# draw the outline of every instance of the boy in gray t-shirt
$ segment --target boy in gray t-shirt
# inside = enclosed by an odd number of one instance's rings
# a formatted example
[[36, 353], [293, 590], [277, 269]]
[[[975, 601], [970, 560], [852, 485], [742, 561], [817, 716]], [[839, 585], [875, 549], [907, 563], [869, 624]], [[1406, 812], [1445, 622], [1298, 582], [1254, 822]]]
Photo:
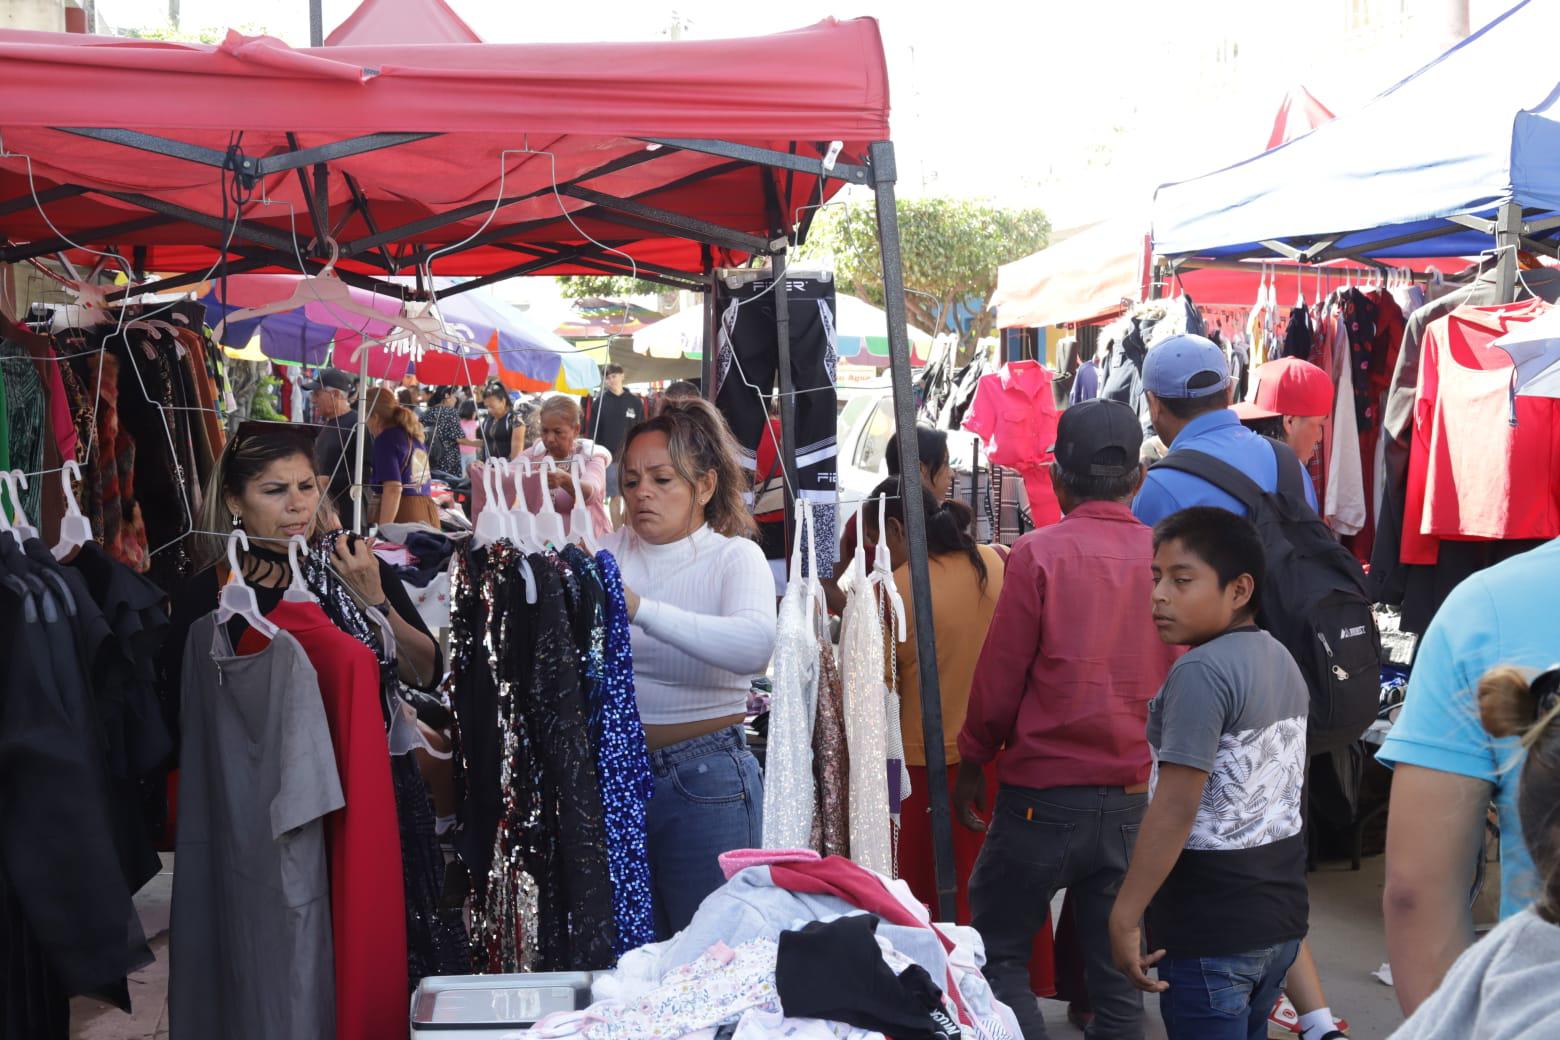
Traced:
[[[1307, 928], [1308, 907], [1300, 803], [1306, 753], [1307, 686], [1288, 650], [1253, 623], [1264, 573], [1262, 544], [1249, 521], [1223, 509], [1193, 507], [1166, 518], [1155, 528], [1154, 619], [1164, 642], [1193, 647], [1173, 668], [1150, 708], [1147, 735], [1154, 757], [1151, 800], [1109, 925], [1116, 964], [1142, 990], [1161, 993], [1161, 1009], [1170, 1039], [1243, 1040], [1264, 1024]], [[1140, 920], [1146, 910], [1155, 953], [1143, 954]], [[1158, 981], [1146, 974], [1157, 963]]]

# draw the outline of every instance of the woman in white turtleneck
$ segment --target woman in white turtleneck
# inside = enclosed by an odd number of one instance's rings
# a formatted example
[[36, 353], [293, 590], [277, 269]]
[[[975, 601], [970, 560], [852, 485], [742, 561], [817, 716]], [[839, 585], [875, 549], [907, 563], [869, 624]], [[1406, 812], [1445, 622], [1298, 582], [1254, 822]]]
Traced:
[[607, 540], [621, 567], [630, 618], [637, 698], [650, 749], [656, 788], [648, 812], [648, 840], [658, 929], [664, 939], [685, 926], [702, 900], [724, 882], [717, 856], [728, 850], [760, 846], [762, 834], [762, 782], [758, 764], [744, 743], [743, 724], [751, 678], [765, 672], [776, 641], [776, 614], [773, 580], [742, 497], [748, 482], [738, 463], [733, 439], [723, 417], [703, 399], [671, 403], [660, 415], [632, 430], [625, 444], [620, 473], [629, 524]]

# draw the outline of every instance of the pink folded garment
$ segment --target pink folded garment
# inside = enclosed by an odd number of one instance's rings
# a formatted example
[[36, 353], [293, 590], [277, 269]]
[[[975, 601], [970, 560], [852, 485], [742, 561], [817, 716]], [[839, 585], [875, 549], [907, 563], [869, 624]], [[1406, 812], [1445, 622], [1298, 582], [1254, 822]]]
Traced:
[[821, 860], [820, 854], [810, 849], [740, 849], [726, 852], [719, 856], [718, 861], [727, 880], [732, 878], [741, 871], [750, 867]]

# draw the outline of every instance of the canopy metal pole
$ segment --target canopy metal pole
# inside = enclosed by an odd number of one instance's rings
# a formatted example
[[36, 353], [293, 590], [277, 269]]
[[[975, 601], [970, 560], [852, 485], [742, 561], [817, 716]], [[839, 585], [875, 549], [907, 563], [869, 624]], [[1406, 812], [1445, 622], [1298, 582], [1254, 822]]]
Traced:
[[[786, 561], [790, 559], [789, 547], [796, 532], [796, 497], [800, 494], [796, 462], [795, 420], [796, 412], [791, 364], [791, 344], [787, 279], [788, 249], [781, 247], [772, 254], [773, 299], [776, 316], [776, 335], [781, 441], [778, 446], [785, 486], [783, 490], [784, 516], [783, 524]], [[767, 418], [767, 402], [763, 402], [766, 410], [763, 438], [770, 435]]]
[[716, 309], [719, 275], [713, 264], [713, 256], [711, 248], [706, 245], [703, 250], [706, 280], [703, 304], [703, 343], [701, 359], [700, 391], [704, 398], [713, 402], [716, 394], [716, 375], [718, 348], [717, 324], [719, 319]]
[[322, 0], [309, 0], [310, 34], [310, 47], [322, 47], [324, 43]]
[[[916, 420], [905, 309], [900, 239], [895, 197], [896, 167], [892, 142], [873, 142], [869, 148], [874, 184], [878, 235], [882, 265], [895, 416], [899, 442], [904, 515], [909, 548], [909, 563], [918, 661], [937, 661], [929, 573], [923, 498], [917, 437], [913, 435]], [[940, 921], [956, 920], [956, 875], [952, 839], [952, 821], [944, 743], [940, 681], [935, 667], [924, 667], [919, 671], [926, 767], [926, 778], [938, 903], [936, 909]]]
[[1506, 202], [1501, 205], [1497, 214], [1495, 230], [1497, 290], [1501, 303], [1515, 301], [1518, 266], [1518, 251], [1522, 246], [1523, 215], [1521, 205], [1515, 202]]
[[355, 429], [355, 476], [352, 488], [353, 508], [353, 531], [364, 534], [364, 498], [365, 494], [364, 473], [366, 450], [366, 426], [368, 391], [367, 380], [369, 349], [365, 340], [359, 344], [360, 364], [358, 390], [357, 423]]

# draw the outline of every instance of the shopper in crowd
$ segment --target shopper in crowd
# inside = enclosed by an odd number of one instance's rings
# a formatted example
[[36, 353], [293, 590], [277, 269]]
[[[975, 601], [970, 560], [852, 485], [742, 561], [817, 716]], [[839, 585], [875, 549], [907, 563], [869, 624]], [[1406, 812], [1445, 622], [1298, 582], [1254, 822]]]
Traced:
[[[1225, 354], [1216, 344], [1199, 336], [1181, 334], [1150, 349], [1144, 365], [1144, 383], [1153, 424], [1172, 454], [1178, 450], [1197, 450], [1228, 463], [1268, 492], [1278, 487], [1278, 463], [1273, 446], [1262, 435], [1241, 425], [1237, 410], [1227, 407], [1231, 379]], [[1132, 511], [1149, 525], [1190, 506], [1214, 506], [1245, 516], [1245, 507], [1229, 494], [1194, 475], [1168, 469], [1150, 468]], [[1303, 941], [1284, 989], [1299, 1018], [1302, 1040], [1334, 1040], [1343, 1035], [1332, 1013], [1309, 944]], [[1276, 403], [1271, 397], [1280, 393], [1295, 415], [1314, 410], [1321, 391], [1309, 373], [1276, 360], [1263, 367], [1284, 366], [1266, 380], [1265, 403]], [[1318, 441], [1310, 439], [1320, 428], [1313, 422], [1282, 419], [1284, 437], [1302, 460], [1313, 454]], [[1317, 504], [1309, 473], [1303, 473], [1306, 497], [1313, 510]], [[1295, 362], [1324, 376], [1320, 370], [1303, 362]], [[1330, 383], [1325, 388], [1330, 403]]]
[[514, 412], [508, 390], [501, 383], [493, 382], [485, 387], [482, 398], [487, 414], [482, 423], [482, 439], [476, 446], [483, 449], [485, 459], [517, 459], [526, 446], [526, 434], [524, 424], [520, 422]]
[[[1182, 334], [1168, 339], [1150, 349], [1143, 365], [1143, 382], [1153, 427], [1171, 453], [1177, 450], [1194, 450], [1213, 455], [1240, 470], [1268, 492], [1277, 488], [1278, 468], [1271, 444], [1243, 426], [1229, 406], [1230, 376], [1225, 356], [1218, 346], [1201, 336]], [[1180, 510], [1193, 506], [1216, 506], [1244, 515], [1244, 507], [1232, 496], [1194, 475], [1165, 468], [1151, 468], [1133, 504], [1133, 512], [1149, 526]], [[1308, 504], [1316, 508], [1315, 489], [1306, 475], [1305, 486]]]
[[1467, 577], [1446, 599], [1419, 644], [1403, 708], [1376, 758], [1394, 768], [1388, 816], [1384, 908], [1387, 945], [1398, 1000], [1405, 1012], [1413, 1013], [1439, 985], [1456, 958], [1474, 939], [1469, 897], [1483, 853], [1488, 806], [1494, 801], [1500, 825], [1501, 918], [1508, 921], [1545, 892], [1547, 875], [1536, 869], [1529, 845], [1548, 840], [1545, 834], [1526, 834], [1527, 820], [1518, 801], [1519, 773], [1510, 767], [1520, 748], [1515, 738], [1494, 736], [1478, 724], [1477, 683], [1486, 672], [1501, 664], [1537, 670], [1554, 664], [1557, 656], [1554, 596], [1560, 585], [1560, 539]]
[[1488, 672], [1479, 683], [1478, 702], [1483, 728], [1494, 742], [1518, 741], [1523, 757], [1519, 770], [1514, 759], [1504, 763], [1518, 778], [1517, 811], [1526, 850], [1536, 868], [1535, 902], [1506, 920], [1456, 960], [1437, 989], [1392, 1036], [1392, 1040], [1507, 1040], [1560, 1036], [1560, 1011], [1553, 997], [1560, 985], [1560, 821], [1555, 810], [1560, 801], [1560, 699], [1556, 697], [1557, 675], [1552, 672], [1530, 684], [1527, 671], [1507, 666]]
[[575, 507], [576, 482], [592, 521], [594, 534], [600, 538], [611, 532], [612, 524], [605, 505], [606, 470], [610, 457], [606, 450], [589, 439], [580, 436], [581, 410], [573, 397], [560, 394], [547, 398], [540, 410], [541, 438], [521, 454], [535, 465], [550, 457], [558, 466], [541, 476], [558, 512], [567, 514]]
[[685, 380], [675, 380], [667, 385], [663, 390], [657, 403], [658, 410], [663, 409], [674, 402], [701, 399], [702, 395], [699, 388], [695, 383]]
[[391, 392], [383, 388], [374, 388], [368, 395], [367, 424], [374, 436], [373, 481], [379, 496], [378, 523], [418, 523], [439, 529], [439, 510], [431, 497], [431, 476], [424, 427], [411, 410], [399, 404]]
[[1235, 403], [1233, 410], [1244, 426], [1260, 435], [1286, 443], [1304, 465], [1311, 460], [1322, 442], [1334, 399], [1334, 387], [1328, 375], [1317, 366], [1298, 358], [1283, 358], [1270, 361], [1256, 369], [1251, 377], [1257, 382], [1252, 400]]
[[[1003, 588], [1004, 564], [1000, 554], [990, 546], [978, 546], [970, 533], [971, 513], [965, 504], [926, 496], [922, 498], [937, 654], [936, 669], [941, 696], [944, 757], [952, 769], [960, 760], [956, 737], [964, 723], [975, 665]], [[892, 477], [877, 485], [867, 503], [864, 526], [868, 538], [888, 549], [895, 582], [905, 603], [908, 639], [895, 645], [893, 665], [898, 678], [901, 727], [911, 792], [903, 802], [899, 852], [900, 875], [923, 903], [937, 905], [929, 808], [918, 652], [914, 636], [914, 606], [909, 577], [909, 545], [900, 477]], [[954, 833], [959, 924], [971, 921], [966, 883], [981, 845], [979, 833], [960, 830]], [[886, 517], [885, 530], [878, 529], [878, 500]]]
[[589, 400], [585, 416], [585, 426], [591, 439], [610, 454], [610, 461], [606, 473], [606, 495], [612, 501], [615, 512], [618, 504], [622, 450], [629, 430], [647, 417], [644, 402], [637, 396], [627, 391], [624, 386], [625, 371], [620, 365], [608, 364], [603, 371], [604, 388], [594, 397]]
[[[311, 450], [316, 474], [325, 480], [327, 494], [337, 515], [350, 526], [353, 515], [352, 491], [358, 458], [357, 439], [359, 435], [365, 437], [363, 456], [366, 467], [373, 462], [373, 437], [367, 430], [358, 428], [358, 417], [351, 405], [351, 396], [357, 388], [357, 378], [341, 370], [323, 368], [314, 381], [301, 384], [311, 395], [311, 404], [319, 427]], [[365, 499], [364, 521], [371, 520], [369, 507], [371, 503]]]
[[479, 438], [481, 433], [480, 424], [477, 418], [477, 402], [469, 398], [462, 398], [457, 409], [459, 420], [460, 437], [458, 441], [460, 452], [460, 468], [457, 472], [464, 475], [469, 465], [476, 461], [482, 442]]
[[429, 393], [427, 407], [423, 416], [423, 422], [428, 434], [428, 452], [430, 467], [437, 473], [456, 475], [460, 474], [462, 432], [458, 413], [455, 406], [456, 396], [454, 386], [440, 386]]
[[775, 644], [777, 619], [772, 581], [742, 495], [749, 485], [728, 426], [711, 404], [697, 400], [676, 402], [629, 433], [624, 450], [623, 489], [628, 506], [629, 524], [606, 540], [619, 560], [626, 589], [638, 701], [650, 749], [655, 786], [646, 821], [658, 928], [664, 938], [685, 927], [704, 898], [725, 882], [717, 857], [727, 851], [761, 845], [763, 797], [759, 764], [746, 747], [743, 726], [751, 678], [765, 673]]
[[[1160, 994], [1160, 1009], [1170, 1040], [1247, 1040], [1266, 1036], [1269, 1013], [1307, 929], [1306, 853], [1301, 814], [1309, 691], [1289, 650], [1253, 623], [1266, 572], [1263, 546], [1251, 522], [1222, 508], [1194, 507], [1165, 518], [1154, 530], [1152, 617], [1164, 642], [1193, 648], [1177, 661], [1149, 710], [1147, 736], [1155, 758], [1150, 798], [1108, 926], [1116, 964], [1139, 989]], [[1146, 910], [1154, 952], [1144, 953], [1142, 919]], [[1158, 964], [1157, 982], [1147, 973]]]
[[1141, 426], [1130, 406], [1104, 400], [1081, 402], [1060, 416], [1051, 477], [1064, 518], [1051, 527], [1027, 533], [1015, 544], [972, 680], [968, 710], [956, 740], [959, 763], [953, 799], [956, 818], [970, 834], [987, 829], [977, 810], [988, 809], [991, 762], [1001, 783], [986, 843], [975, 864], [969, 891], [975, 926], [986, 942], [988, 976], [997, 995], [1014, 1009], [1026, 1040], [1047, 1036], [1032, 990], [1028, 964], [1036, 934], [1046, 934], [1047, 912], [1055, 892], [1066, 887], [1073, 902], [1093, 1019], [1088, 1037], [1142, 1037], [1142, 998], [1112, 966], [1106, 924], [1146, 802], [1151, 757], [1145, 734], [1148, 705], [1167, 675], [1175, 654], [1160, 641], [1151, 617], [1152, 533], [1133, 517], [1128, 504], [1141, 483]]
[[[939, 502], [947, 499], [951, 492], [955, 477], [951, 464], [947, 432], [927, 425], [917, 425], [916, 434], [923, 494]], [[829, 611], [836, 615], [842, 613], [845, 603], [845, 595], [838, 583], [848, 569], [857, 545], [857, 532], [853, 510], [843, 529], [834, 575], [822, 582]], [[899, 436], [897, 430], [887, 441], [885, 461], [890, 479], [900, 475]], [[875, 545], [869, 540], [863, 547], [870, 557]]]
[[[205, 531], [244, 530], [251, 547], [238, 553], [243, 579], [254, 589], [262, 613], [274, 608], [291, 580], [286, 542], [295, 534], [311, 539], [337, 528], [337, 519], [311, 458], [311, 444], [303, 427], [253, 421], [242, 423], [219, 457], [208, 486], [198, 527]], [[392, 568], [374, 555], [365, 540], [354, 537], [338, 540], [332, 565], [362, 604], [379, 607], [394, 629], [400, 679], [414, 688], [431, 691], [443, 676], [441, 652]], [[219, 590], [227, 578], [226, 539], [202, 534], [196, 540], [196, 574], [170, 597], [172, 622], [161, 656], [161, 671], [176, 703], [185, 640], [190, 624], [216, 608]]]

